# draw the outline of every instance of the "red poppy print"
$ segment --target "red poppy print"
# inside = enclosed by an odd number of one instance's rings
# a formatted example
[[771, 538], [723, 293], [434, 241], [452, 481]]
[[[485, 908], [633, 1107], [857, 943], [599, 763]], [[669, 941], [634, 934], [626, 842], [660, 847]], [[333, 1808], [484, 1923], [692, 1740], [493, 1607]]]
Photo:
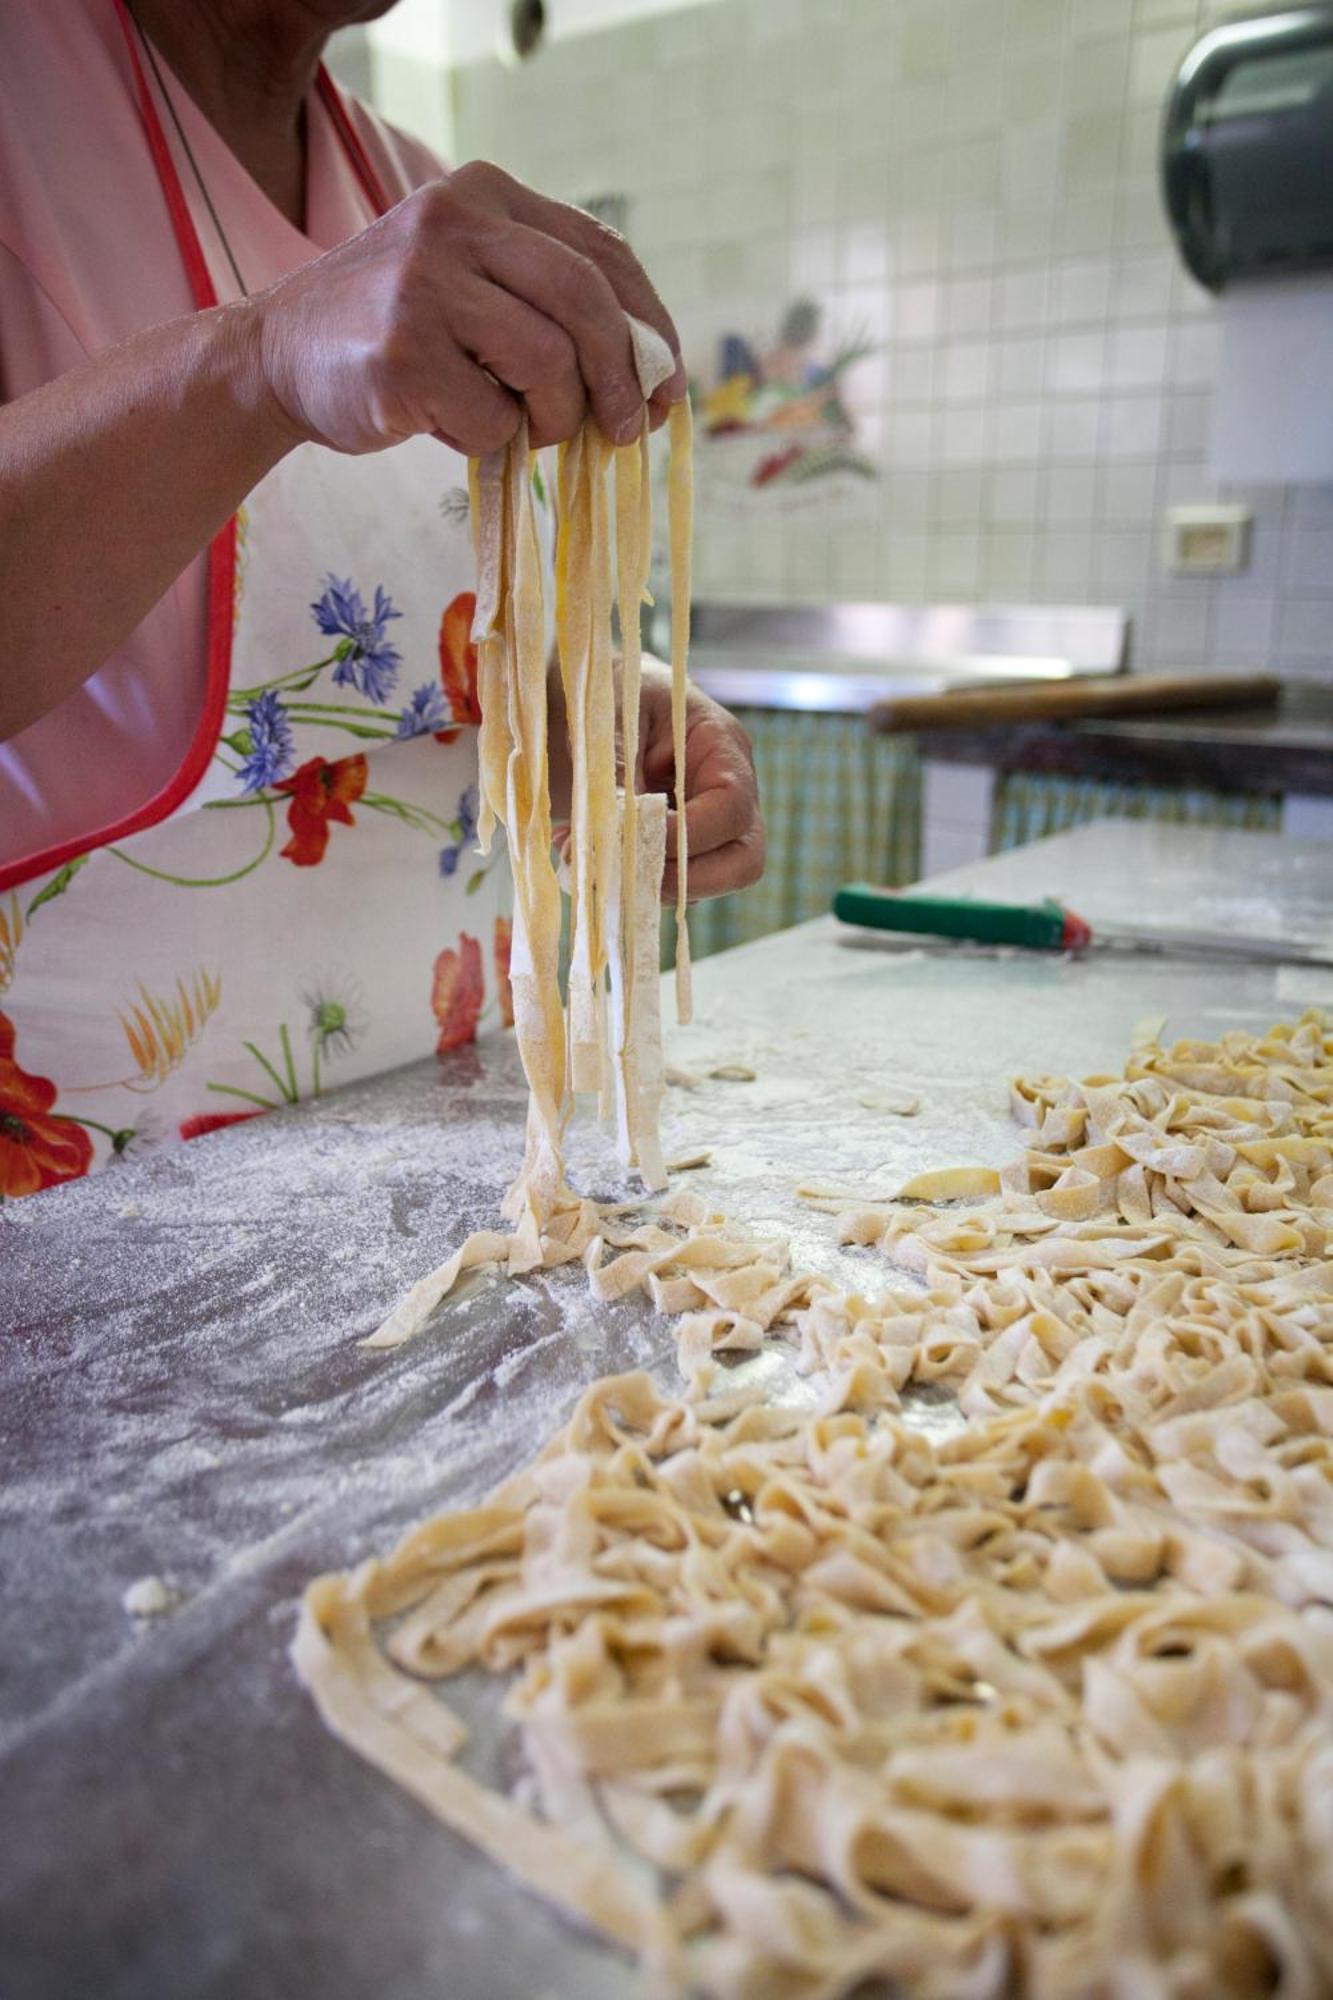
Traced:
[[477, 1026], [484, 998], [484, 978], [481, 945], [465, 933], [460, 935], [458, 949], [444, 949], [435, 961], [431, 1001], [432, 1008], [440, 1028], [436, 1052], [441, 1054], [475, 1040]]
[[300, 766], [291, 778], [278, 782], [276, 789], [291, 796], [287, 820], [292, 837], [280, 852], [298, 866], [314, 866], [322, 861], [329, 842], [331, 824], [355, 825], [351, 805], [364, 794], [368, 776], [367, 760], [361, 753], [332, 763], [318, 755]]
[[510, 975], [510, 963], [512, 943], [512, 924], [509, 918], [499, 914], [495, 920], [493, 943], [493, 956], [497, 985], [498, 1001], [502, 1025], [507, 1028], [514, 1026], [513, 996]]
[[20, 1197], [86, 1174], [92, 1164], [93, 1148], [89, 1134], [78, 1122], [51, 1113], [57, 1097], [55, 1084], [25, 1072], [14, 1058], [16, 1035], [12, 1021], [0, 1012], [0, 1197]]
[[[471, 635], [476, 603], [475, 593], [469, 591], [458, 594], [445, 609], [440, 626], [439, 645], [441, 680], [451, 716], [457, 724], [478, 726], [482, 720], [477, 691], [478, 657]], [[460, 734], [459, 727], [435, 732], [437, 742], [451, 742]]]
[[238, 1123], [263, 1115], [259, 1110], [198, 1114], [183, 1121], [178, 1129], [181, 1140], [192, 1140]]

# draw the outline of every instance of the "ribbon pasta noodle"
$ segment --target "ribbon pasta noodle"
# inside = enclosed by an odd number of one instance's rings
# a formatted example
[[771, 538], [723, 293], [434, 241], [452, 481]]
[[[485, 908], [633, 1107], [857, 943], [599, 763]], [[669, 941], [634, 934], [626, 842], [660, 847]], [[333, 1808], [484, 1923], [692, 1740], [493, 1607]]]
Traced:
[[[665, 858], [665, 802], [636, 792], [641, 680], [640, 609], [647, 589], [651, 536], [648, 436], [613, 451], [591, 418], [558, 453], [555, 625], [572, 765], [570, 845], [571, 941], [566, 1004], [559, 991], [561, 892], [553, 860], [547, 741], [547, 678], [541, 544], [533, 492], [533, 461], [525, 419], [507, 448], [468, 468], [479, 585], [474, 622], [481, 706], [479, 842], [488, 852], [497, 824], [506, 830], [516, 888], [510, 972], [516, 1034], [530, 1091], [524, 1164], [502, 1207], [516, 1234], [479, 1231], [441, 1268], [421, 1279], [366, 1344], [391, 1347], [412, 1336], [465, 1270], [504, 1260], [512, 1272], [581, 1253], [590, 1241], [587, 1212], [565, 1181], [561, 1144], [574, 1092], [597, 1092], [604, 1116], [616, 1118], [620, 1157], [653, 1190], [666, 1183], [657, 1130], [663, 1083], [657, 968], [659, 894]], [[673, 689], [680, 909], [685, 899], [684, 744], [691, 532], [689, 416], [672, 415], [669, 502], [673, 571]], [[635, 363], [645, 397], [671, 374], [673, 356], [652, 329], [630, 321]], [[616, 587], [623, 651], [620, 703], [624, 782], [618, 786], [608, 474], [615, 467]], [[688, 938], [682, 920], [677, 969], [678, 1013], [689, 1012]]]
[[690, 628], [693, 525], [693, 454], [691, 409], [687, 398], [673, 405], [669, 419], [670, 457], [668, 500], [671, 582], [672, 715], [675, 756], [674, 784], [677, 809], [677, 888], [676, 1005], [678, 1023], [687, 1024], [692, 1016], [691, 968], [687, 908], [688, 845], [684, 810], [686, 763], [686, 683]]
[[[959, 1197], [957, 1180], [842, 1217], [843, 1239], [877, 1246], [920, 1285], [863, 1297], [790, 1272], [782, 1243], [745, 1240], [697, 1196], [677, 1192], [648, 1223], [586, 1209], [584, 1262], [598, 1298], [644, 1290], [677, 1324], [687, 1394], [673, 1398], [641, 1374], [597, 1382], [541, 1456], [477, 1507], [429, 1519], [384, 1559], [309, 1586], [295, 1661], [331, 1729], [527, 1885], [641, 1958], [662, 1989], [728, 2000], [837, 2000], [876, 1980], [930, 2000], [1117, 2000], [1148, 1993], [1166, 2000], [1315, 2000], [1333, 1989], [1333, 1034], [1314, 1016], [1264, 1035], [1136, 1048], [1121, 1077], [1022, 1080], [1012, 1094], [1026, 1146], [999, 1181], [965, 1184], [978, 1207], [930, 1211], [921, 1200]], [[433, 1686], [466, 1668], [510, 1676], [505, 1705], [532, 1777], [532, 1808], [483, 1787], [455, 1763], [465, 1731]], [[814, 1408], [775, 1407], [718, 1386], [716, 1353], [789, 1339], [817, 1389]], [[903, 1419], [902, 1392], [912, 1383], [953, 1387], [968, 1425], [933, 1442]]]

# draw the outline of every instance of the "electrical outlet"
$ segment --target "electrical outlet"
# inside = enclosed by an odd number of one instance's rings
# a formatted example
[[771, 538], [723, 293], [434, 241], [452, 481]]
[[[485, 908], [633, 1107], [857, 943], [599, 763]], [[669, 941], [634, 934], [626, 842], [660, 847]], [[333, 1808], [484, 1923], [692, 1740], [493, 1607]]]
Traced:
[[1167, 569], [1181, 575], [1215, 575], [1236, 573], [1248, 567], [1253, 514], [1249, 508], [1236, 504], [1210, 503], [1171, 507], [1167, 515], [1164, 542], [1164, 559]]

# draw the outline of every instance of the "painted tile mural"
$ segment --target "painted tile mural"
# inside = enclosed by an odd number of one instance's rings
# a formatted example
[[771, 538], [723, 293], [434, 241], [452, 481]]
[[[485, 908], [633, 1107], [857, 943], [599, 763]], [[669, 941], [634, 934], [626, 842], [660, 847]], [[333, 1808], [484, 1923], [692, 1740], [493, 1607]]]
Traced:
[[878, 479], [878, 466], [858, 444], [852, 385], [858, 364], [874, 354], [876, 342], [863, 336], [835, 337], [825, 333], [826, 315], [814, 298], [800, 297], [785, 308], [772, 341], [755, 343], [736, 331], [723, 333], [716, 342], [716, 361], [709, 374], [691, 381], [696, 408], [697, 468], [701, 514], [743, 508], [759, 513], [840, 506], [871, 512], [866, 487]]

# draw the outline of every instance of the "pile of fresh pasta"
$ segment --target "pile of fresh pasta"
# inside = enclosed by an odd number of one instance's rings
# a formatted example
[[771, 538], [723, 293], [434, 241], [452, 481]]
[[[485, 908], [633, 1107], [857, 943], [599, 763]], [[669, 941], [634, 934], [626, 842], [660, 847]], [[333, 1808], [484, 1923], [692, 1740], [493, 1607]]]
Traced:
[[[1333, 1982], [1333, 1038], [1315, 1016], [1262, 1035], [1138, 1048], [1121, 1075], [1017, 1083], [1023, 1153], [1002, 1175], [947, 1170], [842, 1216], [842, 1239], [871, 1251], [861, 1296], [791, 1272], [781, 1243], [747, 1241], [695, 1197], [674, 1196], [647, 1220], [575, 1206], [562, 1225], [600, 1298], [642, 1290], [678, 1320], [685, 1393], [669, 1396], [642, 1374], [597, 1382], [537, 1460], [477, 1508], [429, 1519], [385, 1559], [311, 1584], [295, 1647], [298, 1668], [332, 1730], [531, 1888], [638, 1956], [661, 1990], [747, 2000], [830, 2000], [882, 1979], [926, 2000], [1074, 1996], [1095, 2000], [1317, 2000]], [[502, 1675], [528, 1775], [519, 1798], [483, 1787], [456, 1762], [465, 1732], [437, 1690], [464, 1668]], [[726, 1354], [788, 1340], [817, 1393], [813, 1411], [774, 1407], [728, 1383]], [[968, 1422], [937, 1442], [903, 1419], [903, 1398], [924, 1384], [954, 1390]]]

